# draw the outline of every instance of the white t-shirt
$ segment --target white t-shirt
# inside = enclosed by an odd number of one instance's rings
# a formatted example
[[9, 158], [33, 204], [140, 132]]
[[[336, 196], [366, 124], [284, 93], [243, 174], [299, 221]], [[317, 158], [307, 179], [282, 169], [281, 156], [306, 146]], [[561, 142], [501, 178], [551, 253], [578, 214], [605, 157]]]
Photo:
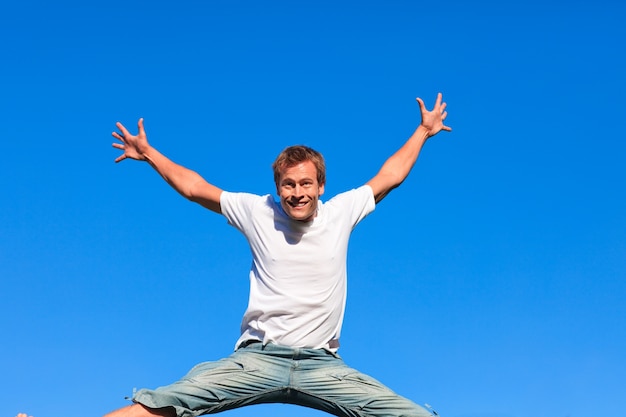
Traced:
[[246, 236], [251, 249], [253, 260], [250, 273], [250, 291], [248, 307], [242, 320], [241, 335], [236, 345], [250, 339], [297, 348], [323, 348], [335, 351], [339, 348], [339, 339], [345, 308], [347, 284], [346, 262], [349, 237], [353, 228], [376, 207], [371, 187], [365, 186], [340, 194], [325, 203], [319, 201], [317, 215], [312, 222], [300, 222], [290, 219], [271, 195], [260, 196], [246, 193], [223, 192], [220, 200], [222, 213], [230, 223]]

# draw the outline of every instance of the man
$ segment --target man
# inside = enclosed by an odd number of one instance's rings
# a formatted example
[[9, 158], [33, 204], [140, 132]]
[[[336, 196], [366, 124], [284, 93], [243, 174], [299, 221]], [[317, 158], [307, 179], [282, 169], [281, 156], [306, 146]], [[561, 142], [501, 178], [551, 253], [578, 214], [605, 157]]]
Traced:
[[197, 416], [254, 404], [273, 402], [299, 404], [342, 416], [431, 416], [430, 412], [393, 392], [379, 382], [347, 366], [337, 354], [346, 297], [346, 259], [349, 236], [354, 227], [393, 189], [401, 184], [409, 173], [427, 139], [442, 130], [451, 131], [444, 125], [446, 104], [439, 93], [433, 110], [428, 112], [422, 100], [418, 99], [422, 120], [420, 125], [402, 147], [385, 162], [379, 172], [363, 186], [340, 194], [324, 203], [320, 201], [325, 185], [325, 167], [322, 155], [307, 146], [293, 146], [284, 150], [272, 164], [279, 202], [272, 197], [224, 191], [208, 182], [195, 172], [173, 162], [149, 145], [141, 118], [138, 124], [138, 135], [134, 136], [119, 122], [113, 136], [121, 142], [112, 145], [124, 153], [114, 161], [119, 162], [127, 158], [146, 161], [182, 196], [228, 218], [228, 222], [243, 233], [249, 242], [253, 257], [250, 280], [249, 304], [242, 321], [241, 334], [233, 354], [219, 361], [199, 364], [180, 380], [168, 386], [154, 390], [140, 389], [133, 398], [134, 404], [111, 413], [108, 417], [167, 416]]

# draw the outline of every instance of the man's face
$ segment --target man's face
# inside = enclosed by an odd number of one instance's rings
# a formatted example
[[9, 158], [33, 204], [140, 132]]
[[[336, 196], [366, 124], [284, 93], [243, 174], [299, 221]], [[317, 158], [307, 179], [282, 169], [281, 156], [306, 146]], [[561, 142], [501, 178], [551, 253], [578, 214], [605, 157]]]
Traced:
[[280, 202], [283, 209], [288, 216], [294, 220], [306, 222], [311, 221], [316, 216], [317, 206], [319, 198], [324, 192], [324, 185], [318, 183], [317, 176], [317, 170], [314, 164], [310, 161], [305, 161], [296, 165], [286, 168], [281, 172], [277, 187], [277, 192], [280, 198]]

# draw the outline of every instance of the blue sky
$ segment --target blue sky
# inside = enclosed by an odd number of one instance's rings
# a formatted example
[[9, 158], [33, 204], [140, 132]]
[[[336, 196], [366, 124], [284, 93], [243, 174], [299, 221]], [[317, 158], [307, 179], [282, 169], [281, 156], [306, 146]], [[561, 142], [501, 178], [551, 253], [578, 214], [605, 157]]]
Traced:
[[[283, 147], [301, 142], [324, 152], [328, 167], [327, 197], [366, 182], [419, 124], [418, 95], [432, 108], [437, 91], [443, 92], [453, 130], [428, 141], [410, 177], [354, 231], [349, 254], [349, 297], [340, 353], [349, 364], [372, 375], [415, 402], [432, 404], [443, 417], [490, 417], [620, 415], [626, 408], [626, 186], [625, 141], [626, 6], [616, 1], [574, 2], [340, 2], [162, 1], [50, 2], [25, 0], [1, 5], [0, 130], [2, 141], [0, 228], [0, 375], [3, 387], [0, 416], [12, 416], [23, 410], [36, 417], [98, 416], [124, 405], [133, 388], [154, 387], [175, 381], [197, 362], [225, 357], [232, 349], [247, 300], [247, 269], [251, 260], [245, 241], [224, 219], [180, 198], [145, 164], [128, 160], [116, 166], [111, 134], [118, 120], [135, 130], [137, 118], [144, 117], [149, 139], [162, 152], [226, 190], [274, 193], [270, 162]], [[269, 404], [225, 413], [231, 416], [322, 416], [322, 412]]]

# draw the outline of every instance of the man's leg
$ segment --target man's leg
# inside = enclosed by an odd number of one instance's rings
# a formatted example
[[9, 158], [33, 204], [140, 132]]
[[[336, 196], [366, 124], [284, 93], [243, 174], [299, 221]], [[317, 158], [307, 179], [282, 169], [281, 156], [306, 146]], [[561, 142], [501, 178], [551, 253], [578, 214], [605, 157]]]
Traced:
[[348, 366], [340, 359], [326, 353], [326, 357], [298, 361], [298, 367], [294, 369], [291, 387], [299, 393], [293, 397], [295, 403], [322, 410], [335, 415], [348, 417], [367, 416], [390, 416], [433, 417], [432, 413], [412, 401], [397, 394], [378, 381]]
[[152, 390], [146, 389], [139, 390], [132, 399], [136, 404], [119, 410], [104, 417], [150, 417], [155, 416], [174, 417], [191, 417], [218, 412], [253, 404], [281, 401], [288, 383], [290, 372], [288, 361], [265, 354], [250, 347], [240, 349], [228, 357], [217, 361], [198, 364], [184, 377], [173, 384]]

